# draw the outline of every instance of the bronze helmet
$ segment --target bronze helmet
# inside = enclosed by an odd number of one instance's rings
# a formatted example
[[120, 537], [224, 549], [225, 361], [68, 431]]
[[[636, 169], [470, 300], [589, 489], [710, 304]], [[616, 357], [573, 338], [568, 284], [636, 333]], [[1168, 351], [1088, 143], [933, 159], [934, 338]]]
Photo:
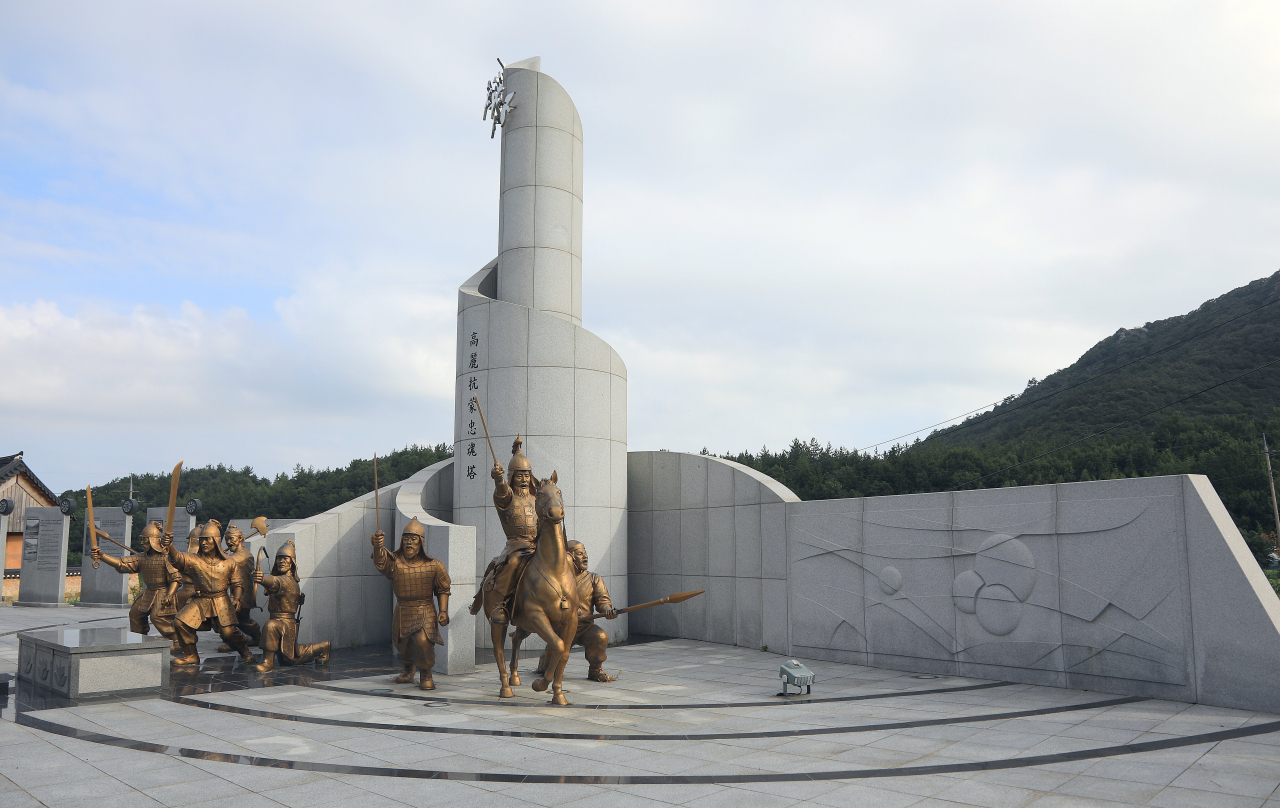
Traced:
[[402, 537], [406, 535], [414, 535], [425, 541], [425, 525], [419, 521], [416, 515], [406, 524], [402, 532]]
[[166, 552], [161, 543], [163, 538], [164, 528], [163, 524], [159, 521], [151, 521], [141, 530], [141, 536], [144, 541], [144, 545], [153, 552], [158, 553]]
[[215, 519], [210, 519], [199, 528], [199, 537], [202, 539], [208, 537], [213, 539], [213, 548], [215, 553], [224, 560], [226, 557], [222, 550], [220, 542], [221, 534], [221, 523]]
[[275, 554], [275, 565], [273, 569], [273, 575], [279, 575], [279, 560], [282, 558], [288, 558], [291, 562], [291, 574], [295, 581], [299, 580], [297, 568], [296, 549], [293, 540], [288, 540], [282, 544]]
[[512, 456], [508, 468], [508, 484], [512, 481], [516, 472], [521, 471], [529, 471], [532, 477], [532, 472], [531, 463], [521, 449], [523, 442], [518, 434], [512, 445]]

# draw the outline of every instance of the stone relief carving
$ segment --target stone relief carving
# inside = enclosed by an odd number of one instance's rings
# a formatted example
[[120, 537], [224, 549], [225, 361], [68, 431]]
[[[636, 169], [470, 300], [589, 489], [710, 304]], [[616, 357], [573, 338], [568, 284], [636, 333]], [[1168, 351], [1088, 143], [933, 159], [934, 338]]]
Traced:
[[1130, 678], [1169, 686], [1186, 686], [1189, 618], [1177, 593], [1185, 578], [1184, 543], [1177, 527], [1175, 498], [1164, 496], [1058, 502], [1050, 486], [1019, 490], [1023, 501], [1003, 501], [997, 491], [829, 502], [821, 509], [802, 502], [789, 510], [788, 534], [794, 651], [887, 666], [956, 671], [1007, 668], [1040, 671], [1048, 682], [1075, 675]]

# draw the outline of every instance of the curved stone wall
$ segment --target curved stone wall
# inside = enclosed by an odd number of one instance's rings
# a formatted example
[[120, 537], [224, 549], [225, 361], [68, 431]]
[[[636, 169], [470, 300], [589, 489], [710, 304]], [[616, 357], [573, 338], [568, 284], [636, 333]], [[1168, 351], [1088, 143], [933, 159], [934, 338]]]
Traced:
[[633, 602], [648, 602], [679, 591], [706, 590], [706, 594], [679, 604], [654, 607], [631, 615], [631, 629], [637, 633], [688, 638], [786, 652], [788, 617], [786, 546], [786, 507], [799, 498], [775, 479], [737, 463], [712, 456], [662, 451], [630, 452], [628, 457], [629, 525], [631, 593]]
[[1206, 476], [1192, 475], [802, 502], [772, 479], [718, 458], [667, 452], [631, 453], [630, 567], [633, 599], [641, 603], [679, 590], [706, 589], [708, 594], [673, 607], [659, 606], [631, 616], [635, 632], [761, 647], [790, 655], [946, 676], [966, 676], [1272, 711], [1280, 710], [1280, 693], [1257, 685], [1280, 665], [1280, 603]]

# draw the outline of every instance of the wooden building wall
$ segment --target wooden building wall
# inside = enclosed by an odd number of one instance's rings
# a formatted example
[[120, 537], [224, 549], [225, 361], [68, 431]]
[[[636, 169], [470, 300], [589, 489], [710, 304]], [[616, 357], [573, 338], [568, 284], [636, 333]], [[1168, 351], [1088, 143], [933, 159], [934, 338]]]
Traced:
[[0, 499], [12, 499], [15, 505], [14, 509], [10, 516], [9, 527], [10, 531], [6, 537], [5, 548], [5, 569], [16, 569], [21, 567], [22, 529], [26, 507], [56, 506], [56, 501], [47, 498], [41, 494], [38, 488], [27, 479], [25, 474], [20, 473], [0, 483]]

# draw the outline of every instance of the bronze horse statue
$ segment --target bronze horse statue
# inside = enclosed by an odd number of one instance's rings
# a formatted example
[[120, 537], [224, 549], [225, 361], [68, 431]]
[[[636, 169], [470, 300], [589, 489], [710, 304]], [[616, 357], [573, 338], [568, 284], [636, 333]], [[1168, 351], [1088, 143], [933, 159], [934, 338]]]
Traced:
[[[570, 645], [576, 632], [579, 601], [575, 571], [566, 546], [567, 537], [563, 525], [565, 510], [555, 471], [550, 477], [536, 482], [536, 510], [538, 521], [536, 549], [522, 573], [514, 593], [514, 605], [510, 619], [513, 626], [510, 673], [504, 657], [506, 626], [491, 624], [494, 655], [501, 679], [500, 697], [509, 698], [514, 695], [510, 687], [521, 685], [517, 670], [520, 643], [532, 633], [544, 639], [549, 651], [545, 678], [538, 678], [531, 685], [535, 691], [542, 692], [552, 687], [551, 704], [568, 705], [562, 689], [562, 679], [569, 656]], [[490, 592], [484, 597], [483, 606], [486, 617], [499, 605], [494, 593]]]

